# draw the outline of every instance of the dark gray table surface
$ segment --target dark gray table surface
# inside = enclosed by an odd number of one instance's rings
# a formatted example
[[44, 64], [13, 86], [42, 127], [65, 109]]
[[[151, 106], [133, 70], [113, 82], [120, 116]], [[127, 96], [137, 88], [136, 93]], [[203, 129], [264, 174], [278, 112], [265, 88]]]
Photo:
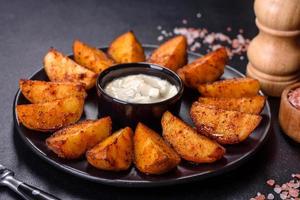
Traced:
[[[245, 164], [237, 169], [224, 175], [199, 182], [169, 187], [163, 187], [151, 189], [139, 189], [119, 188], [97, 184], [75, 177], [59, 170], [42, 160], [31, 151], [23, 142], [14, 129], [12, 114], [12, 107], [14, 96], [18, 88], [18, 79], [27, 77], [42, 66], [42, 58], [49, 48], [53, 46], [67, 54], [71, 53], [71, 45], [73, 40], [77, 38], [96, 46], [106, 45], [117, 35], [130, 29], [134, 30], [141, 42], [151, 44], [158, 44], [157, 37], [159, 33], [156, 28], [158, 24], [169, 29], [180, 25], [183, 18], [190, 20], [188, 25], [196, 27], [206, 27], [211, 31], [224, 31], [228, 25], [236, 31], [240, 28], [245, 29], [245, 36], [252, 38], [258, 33], [254, 23], [253, 1], [247, 0], [202, 0], [194, 1], [172, 0], [124, 1], [120, 0], [78, 1], [30, 0], [26, 1], [8, 0], [10, 1], [0, 1], [0, 96], [1, 102], [0, 113], [0, 163], [14, 170], [18, 178], [52, 193], [63, 199], [184, 199], [248, 199], [258, 192], [268, 193], [273, 190], [265, 185], [265, 181], [270, 178], [274, 178], [280, 183], [288, 181], [292, 173], [299, 172], [300, 151], [299, 146], [283, 135], [279, 127], [277, 117], [278, 113], [279, 99], [269, 98], [272, 111], [272, 123], [269, 138], [266, 143], [254, 157]], [[20, 199], [6, 188], [0, 188], [0, 200]], [[234, 59], [229, 63], [240, 71], [245, 72], [247, 60]], [[195, 20], [196, 12], [201, 12], [203, 17], [199, 20]]]

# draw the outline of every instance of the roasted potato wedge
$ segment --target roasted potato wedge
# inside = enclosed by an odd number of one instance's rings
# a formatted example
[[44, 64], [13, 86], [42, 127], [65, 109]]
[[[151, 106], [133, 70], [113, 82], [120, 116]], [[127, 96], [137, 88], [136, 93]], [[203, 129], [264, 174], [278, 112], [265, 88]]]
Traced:
[[208, 105], [213, 106], [218, 109], [228, 110], [237, 111], [250, 114], [259, 114], [262, 110], [264, 106], [266, 98], [263, 96], [258, 95], [256, 96], [251, 97], [233, 98], [225, 98], [205, 97], [199, 97], [198, 102], [204, 105]]
[[141, 44], [137, 39], [133, 32], [129, 31], [121, 35], [114, 40], [110, 45], [108, 50], [108, 54], [118, 63], [143, 62], [145, 61], [145, 57], [144, 50]]
[[259, 81], [255, 79], [249, 78], [236, 78], [232, 79], [228, 79], [214, 82], [215, 83], [207, 84], [201, 84], [198, 86], [198, 90], [201, 94], [202, 96], [207, 97], [230, 97], [234, 98], [247, 97], [255, 96], [258, 94], [260, 87]]
[[135, 166], [142, 172], [148, 174], [162, 174], [167, 172], [175, 168], [179, 164], [180, 160], [179, 156], [169, 145], [164, 142], [163, 138], [154, 131], [143, 124], [139, 123], [136, 128], [134, 136], [134, 158]]
[[199, 58], [188, 64], [176, 71], [181, 78], [186, 86], [188, 87], [197, 89], [198, 85], [201, 84], [215, 81], [221, 77], [224, 72], [224, 68], [227, 61], [228, 61], [228, 57], [226, 49], [224, 47], [216, 50], [204, 56]]
[[90, 46], [78, 40], [74, 40], [73, 46], [74, 60], [79, 64], [85, 67], [98, 74], [100, 73], [111, 66], [114, 65], [114, 61], [110, 58], [102, 51], [96, 48]]
[[86, 156], [89, 163], [93, 166], [99, 169], [112, 171], [116, 171], [127, 170], [130, 166], [132, 162], [133, 158], [133, 149], [132, 132], [131, 128], [127, 127], [116, 132], [112, 135], [104, 140], [88, 151], [87, 150]]
[[148, 61], [155, 64], [161, 65], [170, 69], [174, 71], [176, 71], [181, 67], [187, 64], [187, 41], [185, 37], [181, 35], [172, 38], [169, 40], [165, 42], [158, 48], [153, 52]]
[[106, 138], [111, 134], [112, 124], [110, 117], [105, 117], [107, 118], [102, 118], [98, 120], [87, 120], [66, 127], [54, 133], [53, 135], [46, 139], [46, 143], [49, 149], [56, 153], [60, 157], [68, 159], [75, 159], [80, 157], [89, 149], [93, 147], [98, 143]]
[[241, 142], [245, 140], [253, 131], [259, 124], [261, 120], [261, 116], [257, 115], [248, 114], [236, 111], [228, 111], [220, 109], [216, 109], [215, 107], [211, 106], [204, 105], [198, 102], [193, 102], [190, 112], [191, 117], [196, 127], [198, 132], [207, 136], [213, 139], [222, 144], [233, 144]]
[[163, 114], [161, 122], [162, 123], [163, 135], [164, 139], [168, 142], [183, 159], [196, 163], [211, 163], [216, 161], [222, 158], [225, 153], [225, 148], [224, 148], [216, 142], [202, 135], [197, 133], [195, 129], [194, 129], [178, 118], [173, 115], [168, 111]]
[[76, 122], [79, 120], [82, 114], [84, 105], [84, 98], [79, 96], [70, 97], [53, 101], [44, 103], [33, 104], [19, 105], [16, 106], [16, 110], [19, 122], [29, 129], [41, 131], [53, 131]]
[[20, 80], [19, 82], [19, 86], [22, 93], [25, 97], [27, 99], [32, 103], [41, 103], [48, 102], [72, 96], [79, 96], [86, 97], [85, 87], [86, 86], [80, 83], [66, 82], [50, 82], [35, 80]]
[[82, 66], [78, 64], [74, 61], [68, 57], [63, 55], [63, 54], [52, 48], [46, 55], [44, 58], [44, 68], [48, 77], [51, 81], [62, 82], [77, 82], [85, 84], [86, 89], [88, 89], [92, 88], [95, 84], [97, 76], [97, 74]]

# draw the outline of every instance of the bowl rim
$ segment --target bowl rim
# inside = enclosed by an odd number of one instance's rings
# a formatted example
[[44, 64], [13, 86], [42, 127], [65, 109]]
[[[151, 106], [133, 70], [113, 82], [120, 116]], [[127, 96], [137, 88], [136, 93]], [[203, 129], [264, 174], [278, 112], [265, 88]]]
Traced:
[[[100, 92], [103, 95], [107, 97], [120, 104], [136, 106], [140, 105], [145, 106], [153, 106], [166, 103], [166, 102], [173, 101], [173, 100], [178, 98], [179, 100], [182, 96], [184, 91], [184, 85], [182, 80], [178, 75], [178, 74], [171, 70], [165, 67], [161, 66], [157, 64], [146, 62], [133, 62], [129, 63], [120, 63], [112, 66], [106, 69], [99, 74], [96, 81], [96, 90]], [[140, 65], [135, 67], [137, 67], [137, 68], [141, 66], [142, 67], [149, 68], [157, 70], [160, 69], [159, 71], [162, 73], [166, 73], [164, 71], [170, 72], [166, 75], [171, 76], [170, 74], [178, 80], [179, 85], [179, 89], [177, 93], [173, 96], [162, 101], [155, 102], [151, 103], [138, 103], [125, 101], [114, 97], [106, 93], [103, 87], [101, 87], [100, 82], [109, 72], [120, 69], [121, 68], [130, 67], [133, 65]], [[149, 74], [144, 73], [147, 75]], [[153, 76], [155, 75], [150, 75]]]

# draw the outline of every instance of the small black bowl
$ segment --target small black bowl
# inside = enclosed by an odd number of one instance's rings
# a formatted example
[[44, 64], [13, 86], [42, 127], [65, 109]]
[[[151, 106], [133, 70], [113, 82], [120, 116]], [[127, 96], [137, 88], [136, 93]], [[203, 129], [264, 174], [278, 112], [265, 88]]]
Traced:
[[[125, 64], [119, 64], [109, 68], [103, 71], [98, 77], [97, 81], [96, 86], [98, 97], [98, 113], [99, 117], [110, 116], [114, 122], [114, 126], [121, 127], [126, 126], [130, 126], [134, 128], [138, 122], [142, 122], [146, 124], [155, 129], [159, 129], [160, 125], [160, 120], [163, 113], [168, 110], [175, 114], [179, 113], [184, 86], [180, 78], [177, 74], [172, 71], [168, 69], [154, 64], [146, 63], [127, 63]], [[105, 86], [111, 81], [116, 78], [135, 74], [144, 74], [154, 76], [168, 81], [177, 87], [178, 93], [174, 96], [170, 98], [163, 101], [152, 103], [133, 103], [124, 101], [113, 97], [107, 94], [104, 90]]]

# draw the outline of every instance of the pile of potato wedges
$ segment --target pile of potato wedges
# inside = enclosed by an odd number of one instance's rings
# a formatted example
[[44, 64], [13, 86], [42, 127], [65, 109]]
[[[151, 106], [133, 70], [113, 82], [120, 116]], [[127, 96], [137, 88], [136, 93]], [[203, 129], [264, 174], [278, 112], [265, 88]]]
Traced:
[[[32, 80], [19, 80], [20, 91], [31, 104], [17, 105], [16, 110], [19, 122], [29, 129], [52, 133], [46, 140], [47, 147], [60, 157], [66, 159], [80, 159], [85, 156], [89, 164], [101, 170], [118, 171], [127, 170], [134, 164], [139, 171], [148, 174], [163, 174], [175, 168], [183, 160], [195, 163], [211, 163], [219, 160], [226, 154], [226, 149], [223, 145], [230, 145], [242, 142], [251, 134], [261, 121], [260, 113], [267, 99], [259, 94], [260, 85], [257, 80], [249, 78], [241, 78], [221, 80], [228, 57], [226, 49], [220, 48], [189, 63], [187, 57], [187, 39], [183, 36], [177, 36], [165, 42], [146, 59], [143, 47], [131, 30], [117, 37], [110, 45], [106, 53], [76, 39], [73, 44], [73, 60], [52, 47], [44, 58], [44, 69], [50, 81]], [[196, 128], [192, 127], [168, 111], [164, 113], [161, 119], [162, 133], [158, 133], [140, 122], [133, 131], [129, 126], [112, 133], [112, 122], [110, 116], [100, 119], [79, 121], [83, 112], [84, 103], [88, 90], [95, 86], [97, 75], [106, 69], [118, 63], [146, 62], [145, 61], [163, 66], [177, 73], [186, 87], [199, 91], [199, 99], [191, 105], [190, 115]]]

